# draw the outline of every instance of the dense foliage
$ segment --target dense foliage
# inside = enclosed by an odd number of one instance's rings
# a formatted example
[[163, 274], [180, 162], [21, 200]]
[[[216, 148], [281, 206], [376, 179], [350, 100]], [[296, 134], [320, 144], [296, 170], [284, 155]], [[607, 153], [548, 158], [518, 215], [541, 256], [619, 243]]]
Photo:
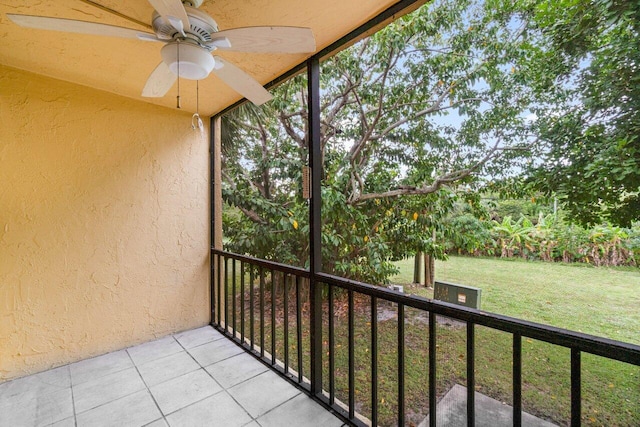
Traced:
[[[638, 213], [630, 209], [637, 198], [637, 140], [632, 128], [636, 107], [610, 106], [635, 95], [621, 82], [617, 90], [595, 75], [597, 66], [611, 79], [637, 78], [636, 47], [622, 46], [636, 28], [622, 25], [621, 33], [591, 23], [577, 25], [571, 11], [585, 1], [435, 0], [323, 62], [321, 72], [322, 222], [323, 270], [351, 278], [382, 284], [396, 271], [392, 261], [421, 252], [444, 258], [446, 241], [459, 240], [454, 246], [472, 254], [475, 239], [461, 232], [486, 216], [479, 197], [490, 182], [502, 190], [523, 193], [530, 188], [560, 197], [572, 215], [586, 223], [608, 219], [612, 223], [627, 223]], [[305, 76], [301, 74], [273, 90], [274, 99], [261, 108], [246, 105], [223, 116], [223, 181], [225, 244], [229, 250], [301, 266], [308, 265], [308, 204], [302, 192], [303, 168], [308, 163], [307, 92]], [[563, 33], [573, 34], [583, 27], [593, 29], [582, 48], [564, 42]], [[523, 235], [520, 245], [504, 235], [505, 252], [530, 257]], [[618, 59], [629, 58], [633, 62], [605, 66], [614, 56], [602, 52], [617, 44]], [[566, 252], [568, 258], [601, 262], [610, 255], [587, 258], [578, 250]], [[452, 216], [462, 202], [469, 212], [452, 221]], [[553, 260], [559, 256], [550, 249], [535, 249]], [[616, 38], [616, 43], [603, 43], [602, 37]], [[490, 236], [497, 224], [482, 231]]]
[[[492, 208], [493, 215], [484, 218], [465, 212], [465, 207], [458, 208], [458, 213], [449, 218], [449, 228], [457, 231], [446, 236], [448, 254], [452, 253], [479, 256], [492, 256], [504, 258], [521, 258], [529, 260], [553, 262], [577, 262], [590, 264], [596, 266], [638, 266], [640, 261], [640, 222], [629, 228], [624, 228], [610, 224], [603, 224], [586, 228], [566, 221], [564, 210], [546, 214], [539, 210], [537, 215], [526, 215], [522, 213], [516, 216], [507, 215], [503, 216], [495, 215], [500, 209]], [[515, 210], [514, 206], [526, 206], [526, 202], [519, 200], [510, 202], [505, 200], [499, 204], [508, 206], [508, 210]]]
[[621, 0], [547, 0], [534, 3], [534, 22], [552, 44], [547, 60], [556, 66], [556, 84], [570, 85], [573, 89], [558, 101], [554, 114], [540, 115], [537, 130], [544, 144], [541, 148], [541, 164], [529, 171], [529, 184], [536, 189], [561, 195], [573, 218], [584, 224], [597, 224], [604, 220], [619, 225], [628, 226], [639, 218], [640, 206], [640, 91], [640, 2]]

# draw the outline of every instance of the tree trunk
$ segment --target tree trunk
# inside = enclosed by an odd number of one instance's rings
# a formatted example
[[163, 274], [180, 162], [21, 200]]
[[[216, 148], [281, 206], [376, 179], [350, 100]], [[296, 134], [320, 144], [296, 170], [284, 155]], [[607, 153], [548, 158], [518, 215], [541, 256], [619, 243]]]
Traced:
[[413, 284], [414, 284], [418, 285], [422, 283], [421, 277], [422, 275], [422, 254], [423, 253], [419, 252], [415, 254], [414, 265], [414, 269]]
[[424, 269], [425, 287], [433, 287], [435, 280], [435, 259], [432, 255], [424, 254]]
[[[435, 257], [431, 255], [425, 253], [424, 258], [424, 273], [425, 287], [433, 288], [435, 282]], [[432, 239], [435, 243], [436, 235], [435, 229], [432, 232]]]

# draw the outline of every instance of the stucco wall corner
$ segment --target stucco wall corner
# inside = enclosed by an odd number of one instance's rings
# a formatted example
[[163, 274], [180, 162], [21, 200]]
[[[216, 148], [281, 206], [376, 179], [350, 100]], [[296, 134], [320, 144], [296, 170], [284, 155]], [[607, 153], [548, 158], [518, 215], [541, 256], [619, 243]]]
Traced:
[[209, 323], [209, 149], [208, 128], [203, 133], [191, 130], [191, 115], [14, 69], [0, 66], [0, 261], [0, 382]]

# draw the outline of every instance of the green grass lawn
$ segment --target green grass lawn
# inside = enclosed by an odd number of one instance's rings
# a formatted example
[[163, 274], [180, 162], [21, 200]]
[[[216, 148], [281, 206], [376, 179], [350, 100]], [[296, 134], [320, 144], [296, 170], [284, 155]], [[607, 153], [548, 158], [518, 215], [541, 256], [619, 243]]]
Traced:
[[[586, 266], [481, 258], [451, 257], [448, 261], [436, 262], [436, 279], [481, 288], [483, 310], [636, 344], [640, 344], [640, 271], [626, 268], [597, 268]], [[583, 421], [586, 425], [619, 426], [640, 426], [640, 368], [590, 355], [583, 355], [582, 383], [583, 391]], [[570, 395], [569, 350], [530, 339], [523, 339], [523, 407], [529, 412], [561, 425], [568, 424]], [[511, 335], [478, 327], [476, 344], [477, 390], [508, 403], [511, 399]], [[464, 363], [449, 367], [457, 352], [461, 360], [465, 350], [463, 330], [456, 332], [454, 328], [441, 328], [447, 342], [442, 351], [446, 369], [457, 373], [449, 376], [448, 381], [465, 384]], [[391, 279], [393, 283], [406, 285], [405, 292], [432, 298], [433, 290], [411, 284], [413, 277], [413, 259], [398, 262], [401, 273]]]
[[[436, 263], [436, 279], [482, 288], [482, 309], [488, 311], [633, 343], [640, 344], [640, 271], [621, 268], [601, 268], [509, 260], [453, 257], [447, 261]], [[584, 425], [611, 426], [640, 426], [640, 367], [584, 354], [582, 358], [582, 419]], [[560, 425], [568, 425], [570, 416], [570, 350], [523, 337], [523, 407], [525, 411]], [[418, 425], [428, 413], [428, 328], [424, 313], [407, 307], [405, 315], [405, 404], [407, 425]], [[476, 331], [476, 390], [508, 405], [512, 405], [512, 338], [510, 334], [477, 326]], [[378, 299], [378, 424], [397, 425], [397, 310], [394, 305]], [[466, 333], [463, 325], [439, 321], [437, 329], [437, 399], [441, 398], [455, 383], [466, 385]], [[371, 333], [370, 298], [360, 295], [356, 299], [355, 323], [356, 411], [371, 418]], [[348, 401], [348, 359], [346, 293], [337, 293], [335, 303], [335, 396], [344, 403]], [[405, 292], [431, 297], [432, 290], [411, 285], [413, 260], [398, 262], [401, 272], [391, 282], [406, 285]], [[327, 327], [328, 312], [325, 302], [323, 337], [323, 389], [329, 388], [328, 343]], [[282, 360], [284, 349], [283, 314], [280, 295], [277, 300], [276, 355]], [[309, 324], [306, 313], [303, 318], [303, 363], [305, 375], [309, 374]], [[271, 353], [270, 291], [266, 291], [264, 348]], [[295, 320], [289, 326], [289, 350], [292, 366], [296, 366]], [[289, 291], [290, 323], [295, 317], [293, 306], [295, 296]], [[305, 300], [302, 312], [309, 313]]]
[[[481, 306], [483, 310], [631, 343], [640, 344], [640, 270], [625, 268], [612, 268], [554, 263], [532, 262], [486, 258], [451, 257], [446, 261], [436, 261], [436, 280], [445, 281], [482, 288], [482, 299]], [[397, 262], [401, 274], [391, 278], [392, 283], [407, 285], [406, 292], [432, 298], [432, 290], [411, 285], [413, 277], [413, 259]]]

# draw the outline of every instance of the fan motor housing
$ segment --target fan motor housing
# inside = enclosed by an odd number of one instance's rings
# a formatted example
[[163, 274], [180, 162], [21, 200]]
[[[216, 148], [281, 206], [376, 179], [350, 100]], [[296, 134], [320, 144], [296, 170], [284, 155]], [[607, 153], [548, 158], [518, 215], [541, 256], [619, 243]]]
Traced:
[[[187, 36], [202, 44], [212, 41], [212, 34], [218, 31], [218, 26], [214, 19], [205, 13], [200, 11], [193, 7], [184, 5], [189, 21], [190, 27], [184, 29]], [[167, 40], [171, 40], [180, 35], [174, 27], [160, 15], [154, 11], [152, 18], [152, 23], [153, 31], [159, 39]]]

